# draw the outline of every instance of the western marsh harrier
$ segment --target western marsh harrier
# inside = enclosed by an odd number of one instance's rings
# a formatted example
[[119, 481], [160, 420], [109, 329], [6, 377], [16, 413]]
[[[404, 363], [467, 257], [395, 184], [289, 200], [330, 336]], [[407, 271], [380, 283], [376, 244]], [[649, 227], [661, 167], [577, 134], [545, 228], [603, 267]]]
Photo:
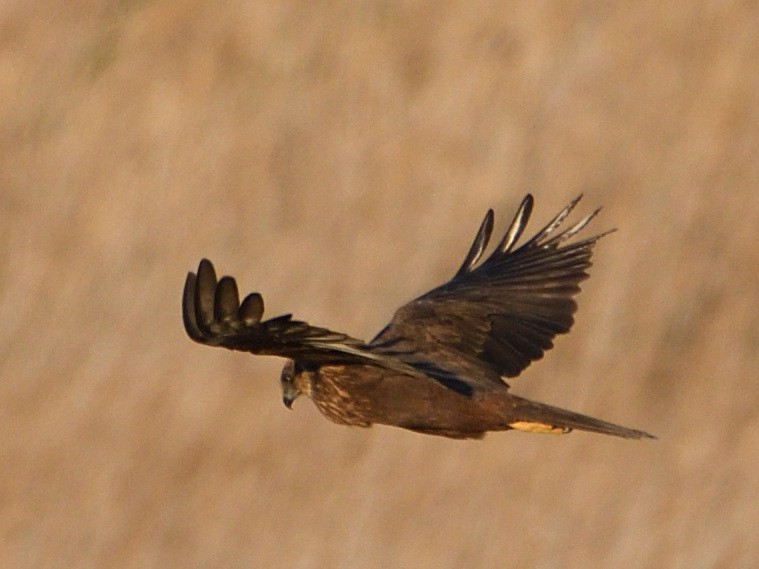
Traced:
[[598, 213], [599, 209], [566, 229], [559, 229], [580, 198], [575, 199], [534, 236], [517, 246], [533, 209], [533, 197], [526, 195], [504, 237], [485, 261], [478, 263], [493, 231], [493, 210], [488, 211], [463, 262], [452, 279], [398, 309], [389, 324], [369, 342], [293, 319], [290, 313], [262, 321], [264, 307], [261, 294], [251, 293], [240, 303], [236, 281], [228, 275], [218, 280], [212, 263], [203, 258], [196, 273], [188, 272], [183, 295], [183, 322], [188, 335], [199, 343], [258, 354], [288, 358], [280, 379], [285, 406], [290, 407], [299, 394], [307, 394], [325, 416], [336, 423], [367, 427], [375, 423], [400, 427], [422, 433], [457, 438], [482, 438], [487, 431], [519, 430], [533, 432], [564, 433], [577, 429], [632, 439], [655, 438], [647, 433], [513, 395], [507, 382], [551, 348], [554, 336], [570, 331], [577, 306], [573, 298], [587, 274], [594, 245], [606, 233], [569, 242]]

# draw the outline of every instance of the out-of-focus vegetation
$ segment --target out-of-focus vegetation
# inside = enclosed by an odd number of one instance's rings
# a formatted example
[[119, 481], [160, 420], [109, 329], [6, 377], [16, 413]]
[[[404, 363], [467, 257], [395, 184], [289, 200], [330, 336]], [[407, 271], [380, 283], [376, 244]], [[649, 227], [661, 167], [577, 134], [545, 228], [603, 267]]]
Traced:
[[[0, 7], [0, 515], [0, 564], [4, 567], [365, 567], [754, 567], [759, 565], [759, 464], [759, 73], [759, 7], [743, 2], [703, 3], [298, 2], [276, 3], [163, 1], [4, 3]], [[620, 228], [599, 244], [591, 279], [585, 283], [574, 331], [514, 383], [514, 392], [654, 432], [659, 442], [631, 442], [578, 433], [563, 437], [507, 433], [461, 443], [381, 427], [356, 431], [330, 424], [305, 400], [288, 412], [281, 404], [277, 379], [281, 362], [191, 344], [181, 326], [179, 302], [184, 275], [203, 255], [265, 297], [269, 315], [284, 312], [365, 338], [381, 327], [397, 306], [453, 274], [485, 210], [492, 205], [503, 228], [527, 191], [536, 195], [536, 226], [582, 191], [581, 213], [605, 206], [593, 229]]]

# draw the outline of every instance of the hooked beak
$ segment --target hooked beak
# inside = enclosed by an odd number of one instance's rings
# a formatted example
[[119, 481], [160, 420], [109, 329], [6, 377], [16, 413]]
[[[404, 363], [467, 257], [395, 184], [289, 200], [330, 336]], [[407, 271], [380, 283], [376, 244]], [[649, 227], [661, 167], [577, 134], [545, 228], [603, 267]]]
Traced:
[[295, 401], [300, 394], [299, 390], [296, 387], [292, 381], [283, 381], [281, 385], [282, 385], [282, 399], [284, 404], [288, 409], [292, 409], [293, 402]]

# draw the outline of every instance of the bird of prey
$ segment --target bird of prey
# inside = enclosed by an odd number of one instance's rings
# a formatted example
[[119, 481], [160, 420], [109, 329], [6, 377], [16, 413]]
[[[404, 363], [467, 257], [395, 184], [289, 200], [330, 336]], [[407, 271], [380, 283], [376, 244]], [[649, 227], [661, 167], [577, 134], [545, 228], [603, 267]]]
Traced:
[[282, 400], [289, 409], [300, 394], [308, 395], [327, 418], [339, 424], [367, 427], [375, 423], [396, 426], [421, 433], [463, 439], [480, 439], [489, 431], [515, 430], [562, 434], [575, 429], [632, 439], [655, 438], [648, 433], [513, 395], [506, 380], [514, 377], [553, 346], [553, 337], [569, 331], [577, 305], [573, 298], [587, 274], [594, 245], [605, 233], [570, 242], [595, 216], [600, 208], [568, 228], [560, 228], [581, 197], [575, 199], [544, 227], [517, 247], [530, 217], [534, 201], [529, 193], [522, 201], [507, 232], [485, 261], [479, 262], [493, 232], [493, 210], [488, 211], [463, 262], [452, 279], [399, 308], [389, 323], [369, 342], [300, 321], [287, 314], [262, 321], [264, 306], [261, 294], [251, 292], [240, 303], [236, 281], [228, 275], [218, 280], [212, 262], [202, 259], [196, 273], [188, 272], [183, 293], [183, 322], [189, 337], [199, 343], [258, 354], [288, 358], [281, 375]]

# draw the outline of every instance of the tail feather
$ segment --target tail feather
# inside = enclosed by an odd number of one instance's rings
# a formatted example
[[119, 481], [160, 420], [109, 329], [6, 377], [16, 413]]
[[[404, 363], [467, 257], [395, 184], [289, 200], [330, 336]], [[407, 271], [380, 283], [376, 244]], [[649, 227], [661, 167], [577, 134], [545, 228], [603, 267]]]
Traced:
[[560, 408], [519, 398], [518, 404], [514, 407], [511, 415], [513, 419], [507, 424], [512, 428], [525, 431], [538, 432], [565, 433], [575, 429], [631, 439], [657, 439], [654, 435], [643, 431], [629, 428]]

